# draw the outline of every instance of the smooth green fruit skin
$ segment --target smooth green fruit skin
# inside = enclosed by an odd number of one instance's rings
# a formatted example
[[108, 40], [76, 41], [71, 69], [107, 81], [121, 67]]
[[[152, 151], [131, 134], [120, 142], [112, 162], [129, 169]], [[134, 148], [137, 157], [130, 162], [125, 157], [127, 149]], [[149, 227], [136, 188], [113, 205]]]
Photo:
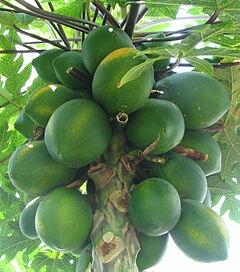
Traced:
[[57, 187], [61, 186], [66, 185], [72, 181], [77, 171], [78, 170], [69, 168], [53, 160], [47, 151], [44, 141], [33, 141], [25, 144], [17, 148], [10, 158], [8, 166], [8, 171], [10, 179], [15, 187], [23, 191], [32, 195], [37, 196], [42, 195]]
[[23, 196], [23, 201], [25, 205], [26, 205], [32, 200], [36, 197], [27, 193], [24, 193]]
[[110, 142], [111, 132], [110, 124], [107, 116], [103, 110], [95, 103], [89, 100], [83, 99], [77, 99], [65, 103], [56, 110], [51, 117], [47, 125], [45, 132], [45, 140], [48, 151], [55, 160], [69, 167], [76, 168], [89, 164], [100, 158], [107, 148]]
[[80, 98], [83, 96], [81, 93], [76, 92], [73, 90], [61, 85], [49, 85], [35, 90], [31, 95], [26, 105], [25, 110], [27, 114], [31, 117], [33, 121], [41, 127], [46, 127], [48, 121], [51, 116], [56, 109], [61, 105], [68, 101], [73, 99]]
[[18, 131], [25, 137], [28, 139], [32, 139], [33, 137], [34, 129], [36, 125], [33, 121], [25, 112], [25, 110], [22, 110], [18, 115], [16, 122], [14, 124], [14, 128]]
[[35, 221], [36, 230], [42, 242], [54, 249], [60, 251], [70, 251], [80, 247], [89, 237], [93, 221], [93, 217], [90, 205], [83, 198], [81, 193], [74, 189], [65, 188], [58, 188], [52, 191], [41, 201], [37, 210]]
[[197, 261], [204, 262], [209, 262], [222, 261], [227, 259], [228, 253], [228, 247], [229, 241], [227, 229], [221, 217], [216, 213], [205, 205], [200, 203], [193, 200], [182, 200], [182, 210], [181, 217], [179, 221], [172, 231], [170, 232], [173, 239], [180, 249], [188, 256], [193, 259]]
[[81, 52], [73, 51], [69, 51], [63, 53], [59, 56], [54, 59], [53, 64], [54, 70], [57, 77], [62, 84], [70, 88], [75, 89], [84, 88], [88, 88], [88, 85], [83, 81], [76, 79], [68, 73], [67, 72], [68, 69], [72, 67], [76, 68], [78, 70], [83, 73], [87, 76], [90, 76], [87, 70], [84, 65], [83, 60], [82, 54]]
[[98, 67], [94, 75], [92, 89], [95, 100], [103, 106], [110, 115], [115, 116], [120, 112], [130, 113], [135, 111], [143, 106], [150, 94], [153, 84], [153, 71], [152, 66], [145, 71], [137, 78], [120, 87], [119, 84], [124, 75], [133, 67], [145, 61], [146, 57], [142, 56], [136, 57], [138, 51], [131, 48], [123, 48], [114, 51], [105, 58]]
[[96, 28], [90, 32], [84, 41], [82, 48], [83, 59], [85, 66], [92, 75], [94, 74], [98, 66], [103, 59], [109, 54], [113, 51], [120, 48], [129, 47], [133, 47], [133, 43], [127, 34], [120, 28], [109, 26], [104, 26]]
[[[157, 71], [163, 70], [167, 68], [170, 62], [170, 59], [162, 59], [164, 60], [159, 60], [154, 63], [153, 66], [154, 70]], [[162, 45], [167, 45], [167, 42], [146, 42], [142, 44], [143, 48], [139, 50], [144, 50], [150, 48], [159, 47], [157, 48], [164, 46]], [[159, 33], [147, 35], [145, 38], [165, 38], [165, 34], [160, 32]], [[150, 54], [146, 56], [148, 56], [152, 58], [154, 57], [158, 57], [159, 55]]]
[[139, 270], [141, 271], [149, 268], [156, 265], [160, 261], [166, 250], [167, 245], [169, 237], [169, 234], [162, 235], [157, 237], [153, 237], [142, 234], [144, 233], [139, 233], [138, 236], [140, 247], [141, 248], [138, 254], [136, 262]]
[[65, 51], [58, 49], [50, 49], [52, 50], [47, 50], [45, 51], [39, 56], [32, 61], [32, 64], [36, 70], [38, 74], [42, 79], [48, 83], [53, 84], [58, 84], [60, 83], [54, 71], [52, 63], [54, 59], [63, 53]]
[[142, 108], [135, 112], [129, 116], [129, 120], [127, 124], [125, 132], [128, 139], [134, 146], [143, 150], [154, 142], [159, 136], [159, 142], [151, 153], [156, 155], [167, 152], [178, 144], [182, 140], [184, 133], [185, 128], [183, 116], [177, 106], [172, 103], [168, 101], [155, 99], [149, 99]]
[[36, 198], [30, 202], [23, 210], [20, 216], [19, 221], [19, 226], [22, 233], [28, 238], [33, 239], [37, 239], [38, 237], [35, 227], [35, 219], [36, 211], [38, 207], [40, 199], [38, 198]]
[[175, 74], [165, 78], [157, 83], [155, 87], [160, 90], [166, 91], [168, 95], [168, 99], [178, 106], [181, 111], [182, 111], [185, 121], [186, 128], [192, 128], [194, 129], [207, 127], [217, 122], [224, 114], [230, 107], [230, 100], [227, 92], [219, 82], [210, 76], [208, 75], [197, 72], [185, 72], [183, 73]]
[[200, 166], [190, 159], [177, 154], [173, 154], [175, 155], [170, 156], [164, 165], [161, 165], [157, 163], [154, 163], [150, 171], [150, 176], [162, 178], [172, 184], [178, 192], [181, 198], [192, 199], [201, 202], [203, 201], [206, 195], [207, 191], [207, 181], [203, 171]]
[[193, 149], [201, 152], [208, 155], [208, 159], [206, 161], [202, 161], [200, 160], [196, 161], [201, 167], [203, 170], [206, 176], [208, 176], [221, 171], [221, 151], [219, 146], [217, 142], [206, 132], [198, 130], [186, 130], [186, 131], [182, 140], [179, 145], [180, 146]]
[[204, 200], [203, 203], [204, 204], [210, 208], [211, 208], [212, 204], [211, 194], [209, 189], [207, 189], [207, 192]]
[[150, 178], [145, 180], [136, 186], [130, 199], [128, 209], [130, 220], [137, 230], [147, 235], [152, 236], [158, 236], [164, 234], [169, 231], [175, 226], [179, 219], [181, 211], [181, 207], [180, 198], [175, 188], [171, 184], [164, 180], [159, 178]]
[[90, 243], [83, 251], [80, 256], [78, 260], [76, 268], [76, 272], [84, 272], [88, 271], [87, 269], [90, 265], [91, 267], [92, 260], [92, 256], [91, 252], [92, 250], [92, 246]]

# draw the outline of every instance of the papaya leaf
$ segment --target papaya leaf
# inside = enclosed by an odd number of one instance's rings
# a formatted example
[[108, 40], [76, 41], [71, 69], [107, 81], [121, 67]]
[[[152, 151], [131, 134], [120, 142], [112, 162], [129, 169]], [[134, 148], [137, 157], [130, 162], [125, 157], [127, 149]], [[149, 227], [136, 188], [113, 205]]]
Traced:
[[0, 11], [0, 25], [7, 26], [11, 28], [15, 27], [13, 26], [15, 25], [21, 28], [28, 28], [28, 27], [35, 19], [34, 17], [26, 14], [20, 13], [8, 12], [4, 11]]
[[75, 18], [79, 18], [81, 16], [81, 12], [83, 11], [84, 2], [86, 2], [81, 0], [77, 0], [71, 3], [68, 3], [68, 5], [65, 5], [55, 10], [55, 13], [67, 16], [71, 16]]
[[211, 195], [217, 196], [221, 196], [220, 197], [224, 195], [232, 194], [233, 192], [230, 186], [225, 182], [224, 182], [219, 174], [215, 174], [207, 178], [208, 184], [208, 188], [210, 189]]
[[152, 67], [154, 60], [152, 59], [147, 59], [147, 60], [140, 64], [136, 66], [135, 66], [128, 71], [123, 77], [118, 85], [118, 88], [120, 88], [124, 85], [133, 80], [138, 78], [143, 72]]
[[210, 75], [213, 75], [214, 70], [212, 64], [206, 60], [198, 58], [199, 57], [189, 57], [185, 59], [187, 60], [185, 61], [187, 61], [192, 64], [196, 71], [201, 72], [203, 72]]
[[25, 250], [27, 248], [33, 248], [31, 249], [37, 248], [40, 242], [39, 240], [31, 240], [23, 236], [20, 231], [18, 232], [15, 230], [13, 234], [10, 236], [0, 236], [0, 257], [5, 256], [5, 258], [9, 261], [11, 261], [16, 256], [18, 252]]
[[70, 256], [71, 255], [66, 255], [60, 254], [56, 252], [40, 252], [36, 255], [35, 255], [33, 260], [31, 264], [31, 268], [32, 268], [34, 272], [40, 272], [44, 270], [41, 269], [45, 269], [44, 271], [49, 272], [55, 271], [62, 272], [75, 272], [76, 270], [76, 262], [75, 258]]
[[227, 196], [224, 201], [221, 207], [220, 214], [223, 215], [228, 211], [229, 211], [229, 217], [230, 219], [236, 221], [234, 222], [240, 223], [240, 200], [235, 197], [237, 196]]
[[138, 78], [141, 74], [152, 66], [155, 61], [160, 60], [167, 59], [171, 57], [178, 57], [179, 50], [173, 46], [162, 46], [164, 47], [160, 47], [157, 49], [153, 48], [155, 49], [150, 48], [146, 50], [144, 50], [140, 53], [138, 54], [147, 54], [152, 55], [153, 53], [160, 56], [146, 59], [145, 61], [138, 65], [131, 68], [122, 78], [118, 87], [120, 88], [121, 87], [129, 82]]
[[239, 135], [240, 113], [240, 66], [237, 66], [224, 69], [216, 69], [215, 76], [225, 87], [228, 90], [231, 97], [231, 107], [224, 122], [224, 130], [216, 135], [216, 137], [221, 144], [222, 156], [222, 169], [221, 174], [224, 179], [239, 178], [239, 172], [236, 177], [232, 177], [232, 172], [235, 166], [240, 160], [240, 139]]
[[175, 19], [178, 11], [179, 6], [171, 7], [161, 7], [157, 6], [149, 5], [149, 9], [146, 15], [146, 16], [153, 17], [158, 17], [156, 18], [162, 17], [166, 17]]

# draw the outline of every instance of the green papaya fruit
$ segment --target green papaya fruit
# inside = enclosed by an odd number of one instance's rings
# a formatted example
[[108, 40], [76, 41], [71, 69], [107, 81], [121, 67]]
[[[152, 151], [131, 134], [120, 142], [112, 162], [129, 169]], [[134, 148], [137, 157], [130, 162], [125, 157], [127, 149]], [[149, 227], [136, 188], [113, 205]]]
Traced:
[[121, 48], [110, 53], [99, 65], [94, 75], [92, 89], [95, 100], [103, 106], [110, 115], [115, 116], [120, 112], [130, 113], [142, 107], [147, 100], [152, 89], [154, 77], [153, 76], [153, 69], [151, 67], [144, 71], [138, 78], [133, 80], [122, 86], [120, 86], [121, 79], [130, 69], [146, 60], [146, 57], [141, 55], [137, 56], [138, 52], [136, 49], [130, 48]]
[[32, 199], [33, 201], [34, 197], [35, 199], [36, 197], [27, 193], [24, 193], [23, 196], [23, 201], [26, 206]]
[[72, 189], [61, 187], [63, 188], [58, 188], [52, 191], [42, 199], [36, 213], [35, 226], [40, 240], [50, 247], [58, 251], [70, 251], [80, 247], [89, 237], [93, 221], [92, 211], [90, 206], [79, 191]]
[[160, 261], [166, 250], [167, 245], [169, 237], [169, 234], [162, 235], [157, 237], [153, 237], [145, 235], [142, 233], [138, 233], [138, 237], [140, 245], [140, 250], [138, 254], [136, 262], [139, 270], [142, 271], [152, 267], [156, 265]]
[[91, 271], [92, 255], [91, 250], [92, 252], [92, 244], [90, 243], [83, 251], [80, 256], [77, 262], [76, 268], [76, 272], [84, 272]]
[[47, 125], [45, 132], [45, 140], [48, 151], [55, 160], [69, 167], [78, 168], [87, 165], [100, 158], [100, 157], [107, 148], [110, 142], [111, 132], [110, 124], [107, 116], [103, 110], [95, 102], [85, 99], [76, 99], [67, 102], [58, 108], [51, 117]]
[[174, 154], [169, 157], [164, 165], [161, 165], [157, 163], [154, 163], [150, 171], [150, 176], [162, 178], [172, 184], [178, 192], [181, 198], [193, 199], [202, 202], [206, 196], [207, 190], [207, 181], [203, 171], [200, 166], [190, 159], [177, 154]]
[[193, 259], [197, 261], [204, 262], [209, 262], [222, 261], [227, 259], [228, 253], [228, 246], [229, 242], [228, 233], [226, 227], [222, 218], [215, 212], [209, 208], [205, 205], [193, 200], [182, 200], [182, 208], [181, 217], [179, 221], [175, 227], [170, 232], [173, 239], [179, 248], [188, 256]]
[[40, 56], [39, 56], [32, 61], [32, 64], [36, 70], [38, 74], [42, 79], [48, 83], [53, 84], [58, 84], [60, 83], [54, 71], [52, 63], [55, 58], [63, 53], [65, 51], [58, 49], [49, 49], [51, 50], [47, 50], [40, 54]]
[[22, 135], [28, 139], [32, 139], [34, 136], [34, 129], [36, 128], [36, 124], [33, 121], [25, 112], [25, 110], [22, 110], [18, 115], [16, 122], [14, 124], [14, 128], [19, 131]]
[[206, 132], [198, 130], [186, 130], [183, 138], [179, 145], [181, 147], [186, 148], [190, 148], [197, 151], [201, 152], [206, 155], [207, 155], [207, 159], [205, 160], [195, 160], [195, 162], [199, 164], [203, 170], [206, 176], [207, 175], [208, 176], [218, 172], [221, 170], [221, 151], [219, 146], [217, 142]]
[[10, 179], [15, 187], [16, 187], [24, 192], [37, 196], [42, 195], [57, 187], [65, 185], [71, 182], [75, 176], [77, 170], [75, 169], [69, 168], [53, 160], [47, 151], [44, 141], [33, 141], [25, 144], [17, 148], [12, 155], [9, 161], [8, 167], [8, 171]]
[[207, 189], [207, 192], [204, 200], [203, 203], [204, 204], [209, 207], [213, 206], [212, 205], [211, 194], [209, 189]]
[[21, 213], [19, 220], [19, 226], [22, 233], [28, 238], [33, 239], [37, 239], [38, 237], [35, 227], [35, 219], [36, 211], [38, 207], [40, 199], [38, 198], [36, 198], [30, 202], [23, 210]]
[[26, 114], [31, 117], [33, 121], [42, 127], [46, 127], [48, 121], [54, 111], [61, 105], [70, 100], [83, 97], [85, 93], [78, 92], [61, 85], [49, 85], [35, 90], [31, 95], [26, 105], [25, 110]]
[[[56, 75], [60, 82], [64, 85], [70, 88], [74, 89], [89, 88], [91, 85], [91, 77], [88, 72], [84, 65], [83, 61], [82, 54], [81, 52], [73, 51], [69, 51], [63, 53], [54, 59], [53, 63], [53, 67]], [[82, 80], [82, 81], [75, 78], [68, 73], [68, 69], [72, 67], [75, 68], [79, 71], [85, 76], [86, 80]]]
[[[91, 240], [89, 239], [87, 239], [84, 243], [75, 249], [69, 252], [69, 254], [70, 252], [73, 256], [78, 257], [82, 254], [84, 250], [89, 244], [90, 242], [91, 244]], [[83, 196], [85, 196], [84, 194]]]
[[96, 28], [90, 32], [84, 41], [82, 47], [83, 60], [86, 67], [91, 74], [94, 74], [98, 66], [103, 59], [109, 54], [113, 51], [120, 48], [133, 47], [132, 41], [126, 33], [120, 28], [109, 26], [108, 25]]
[[[168, 93], [168, 99], [178, 106], [184, 117], [186, 128], [192, 128], [194, 129], [207, 127], [217, 122], [230, 107], [230, 100], [226, 90], [224, 88], [217, 80], [208, 75], [197, 72], [183, 72], [185, 73], [180, 73], [169, 76], [159, 81], [155, 86], [159, 90]], [[160, 99], [161, 95], [159, 95]]]
[[159, 154], [164, 153], [168, 151], [174, 147], [182, 140], [184, 133], [185, 128], [183, 116], [177, 106], [172, 103], [168, 101], [155, 99], [149, 99], [142, 108], [135, 112], [129, 116], [129, 120], [126, 127], [125, 132], [128, 139], [134, 146], [143, 150], [150, 145], [159, 138], [158, 142], [151, 154]]
[[[164, 60], [159, 60], [154, 62], [153, 67], [155, 71], [165, 70], [168, 66], [170, 62], [170, 59], [162, 59]], [[159, 42], [153, 41], [149, 42], [146, 42], [142, 43], [142, 50], [144, 50], [150, 48], [163, 47], [161, 46], [167, 45], [167, 42], [165, 42], [157, 41]], [[165, 34], [161, 32], [157, 33], [148, 35], [144, 38], [149, 40], [158, 38], [161, 39], [165, 38]], [[159, 55], [153, 54], [147, 54], [145, 55], [151, 58], [158, 57], [159, 57]]]
[[159, 178], [150, 178], [143, 181], [136, 186], [129, 201], [128, 211], [130, 219], [132, 223], [138, 230], [146, 235], [153, 236], [158, 236], [167, 232], [175, 226], [179, 219], [181, 211], [181, 207], [180, 198], [175, 188], [171, 184], [164, 180]]

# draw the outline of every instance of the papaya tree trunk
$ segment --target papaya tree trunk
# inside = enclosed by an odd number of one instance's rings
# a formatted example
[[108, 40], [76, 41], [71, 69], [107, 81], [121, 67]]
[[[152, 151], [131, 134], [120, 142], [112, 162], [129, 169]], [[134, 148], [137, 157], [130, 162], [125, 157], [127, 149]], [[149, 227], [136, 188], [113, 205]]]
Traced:
[[102, 162], [90, 168], [88, 173], [90, 178], [94, 181], [96, 187], [95, 200], [94, 226], [92, 231], [91, 238], [93, 245], [93, 250], [92, 254], [93, 258], [92, 265], [92, 271], [97, 272], [111, 272], [115, 271], [120, 272], [137, 272], [136, 258], [140, 247], [134, 228], [130, 223], [127, 213], [128, 201], [133, 184], [133, 174], [128, 167], [128, 161], [123, 155], [126, 150], [125, 140], [121, 134], [118, 134], [113, 136], [110, 149], [104, 156], [105, 160]]

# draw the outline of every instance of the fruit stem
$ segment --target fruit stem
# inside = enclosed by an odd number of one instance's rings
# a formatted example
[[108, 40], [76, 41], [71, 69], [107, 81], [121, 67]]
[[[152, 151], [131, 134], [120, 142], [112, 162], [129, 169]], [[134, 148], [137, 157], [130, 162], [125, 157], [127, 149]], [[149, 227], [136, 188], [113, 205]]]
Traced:
[[174, 148], [174, 151], [179, 154], [186, 157], [190, 158], [194, 160], [200, 161], [204, 161], [208, 160], [208, 154], [206, 154], [197, 150], [191, 149], [193, 148], [188, 148], [181, 146], [176, 146], [178, 147]]
[[116, 117], [117, 122], [122, 126], [127, 124], [125, 123], [127, 123], [129, 118], [128, 119], [128, 114], [121, 112], [119, 112]]
[[67, 69], [66, 73], [71, 75], [74, 78], [80, 81], [85, 83], [87, 87], [90, 87], [91, 85], [92, 80], [91, 77], [87, 74], [81, 71], [74, 67], [71, 67]]

